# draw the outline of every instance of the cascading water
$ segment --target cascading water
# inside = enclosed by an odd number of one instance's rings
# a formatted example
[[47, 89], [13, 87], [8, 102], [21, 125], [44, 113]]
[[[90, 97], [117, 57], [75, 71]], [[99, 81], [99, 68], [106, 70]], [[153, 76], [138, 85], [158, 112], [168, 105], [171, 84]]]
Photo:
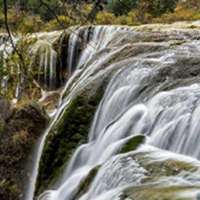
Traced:
[[[200, 140], [199, 134], [200, 126], [198, 120], [198, 116], [200, 108], [200, 86], [198, 76], [200, 74], [199, 65], [199, 60], [196, 60], [200, 54], [200, 43], [196, 41], [183, 44], [179, 47], [165, 50], [171, 45], [169, 42], [164, 43], [161, 49], [151, 51], [156, 45], [152, 42], [149, 53], [144, 50], [134, 57], [130, 54], [128, 58], [124, 57], [121, 62], [111, 63], [112, 67], [117, 69], [109, 84], [99, 105], [92, 123], [88, 138], [88, 143], [82, 145], [76, 150], [62, 176], [61, 180], [58, 180], [57, 189], [46, 191], [39, 196], [39, 200], [68, 200], [75, 199], [75, 195], [80, 185], [94, 168], [98, 166], [102, 166], [99, 172], [86, 193], [77, 199], [83, 200], [98, 199], [98, 200], [111, 199], [117, 199], [122, 190], [127, 187], [140, 184], [141, 179], [145, 178], [147, 171], [136, 162], [127, 157], [120, 156], [115, 156], [122, 148], [124, 144], [138, 134], [143, 134], [147, 136], [146, 144], [177, 153], [188, 155], [200, 159], [200, 150], [198, 147]], [[86, 30], [81, 28], [69, 37], [68, 60], [69, 71], [72, 76], [63, 91], [70, 90], [67, 96], [62, 98], [61, 106], [49, 128], [44, 135], [37, 156], [33, 179], [35, 183], [38, 172], [39, 162], [46, 137], [56, 121], [62, 118], [63, 110], [84, 85], [89, 81], [92, 75], [96, 73], [101, 73], [101, 70], [94, 71], [103, 67], [106, 61], [129, 48], [126, 43], [130, 43], [138, 40], [138, 33], [126, 27], [108, 27], [100, 26], [91, 29], [87, 29], [83, 35], [85, 46], [79, 56], [75, 55], [80, 41], [79, 35], [81, 31]], [[32, 189], [29, 193], [27, 200], [33, 199], [34, 185], [32, 185]], [[102, 57], [101, 53], [107, 48], [112, 50]], [[94, 59], [98, 53], [102, 60]], [[146, 45], [145, 42], [139, 42], [140, 45]], [[78, 69], [72, 74], [75, 68]], [[125, 46], [121, 44], [125, 41]], [[91, 46], [95, 45], [95, 49]]]
[[[80, 89], [81, 84], [82, 86], [82, 82], [85, 82], [86, 77], [90, 77], [90, 72], [86, 75], [83, 71], [82, 80], [80, 79], [78, 86], [74, 87], [74, 88], [71, 92], [71, 96], [67, 97], [63, 102], [58, 110], [54, 119], [49, 127], [45, 133], [41, 138], [39, 143], [38, 151], [34, 154], [36, 154], [34, 161], [36, 164], [34, 167], [32, 174], [31, 180], [33, 180], [30, 185], [30, 186], [26, 195], [26, 199], [29, 200], [33, 199], [33, 195], [35, 187], [35, 183], [38, 172], [39, 164], [39, 160], [41, 156], [45, 140], [46, 137], [51, 129], [58, 119], [58, 118], [62, 118], [63, 111], [65, 107], [69, 104], [70, 100], [73, 96], [73, 94], [78, 92]], [[92, 54], [95, 54], [94, 50], [98, 51], [102, 50], [101, 49], [99, 38], [102, 38], [108, 43], [110, 40], [104, 38], [104, 34], [111, 32], [112, 29], [113, 33], [117, 27], [113, 27], [108, 29], [105, 27], [98, 27], [98, 29], [93, 33], [93, 37], [88, 41], [90, 41], [80, 56], [79, 63], [76, 68], [80, 69], [81, 68], [83, 63], [80, 62], [87, 57], [88, 61], [89, 59], [86, 55], [89, 51], [90, 58], [92, 57], [91, 50], [93, 50]], [[70, 64], [73, 57], [75, 60], [77, 52], [75, 49], [78, 45], [77, 44], [81, 38], [76, 36], [79, 35], [79, 31], [81, 32], [82, 28], [79, 29], [74, 33], [71, 34], [73, 35], [69, 38], [68, 45], [69, 43], [69, 48], [68, 52], [74, 52], [69, 54], [67, 59], [68, 59], [67, 63]], [[74, 76], [76, 79], [76, 74], [73, 75], [71, 79], [73, 80]], [[72, 66], [66, 66], [70, 69], [68, 70], [72, 69]], [[87, 61], [86, 59], [84, 65], [87, 65]], [[84, 30], [87, 34], [88, 30], [88, 29]], [[65, 90], [64, 88], [64, 92], [68, 86], [68, 84], [67, 84]], [[96, 49], [93, 46], [91, 45], [95, 45]], [[96, 66], [99, 63], [95, 63]], [[104, 59], [108, 59], [107, 57]], [[87, 38], [89, 37], [88, 35]]]
[[57, 56], [57, 52], [52, 48], [52, 44], [48, 42], [44, 42], [43, 40], [41, 41], [37, 41], [33, 48], [31, 53], [36, 57], [33, 59], [33, 63], [37, 58], [38, 54], [39, 54], [39, 68], [38, 78], [38, 82], [43, 82], [39, 79], [41, 79], [41, 74], [43, 74], [43, 79], [45, 86], [53, 89], [55, 87], [56, 83], [56, 79], [57, 71], [56, 73]]

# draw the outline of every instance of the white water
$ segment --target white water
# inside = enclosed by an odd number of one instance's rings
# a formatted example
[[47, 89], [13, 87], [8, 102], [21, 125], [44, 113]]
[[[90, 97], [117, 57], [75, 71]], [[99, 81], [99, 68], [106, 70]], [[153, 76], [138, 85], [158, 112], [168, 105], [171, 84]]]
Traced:
[[[200, 148], [197, 148], [200, 141], [199, 133], [200, 125], [198, 121], [198, 117], [200, 110], [200, 85], [199, 83], [182, 86], [166, 91], [162, 91], [158, 85], [145, 95], [142, 91], [151, 86], [151, 80], [156, 78], [159, 74], [158, 72], [169, 65], [175, 63], [179, 51], [156, 55], [148, 55], [144, 58], [132, 60], [120, 69], [111, 80], [95, 114], [89, 135], [88, 143], [81, 146], [77, 149], [72, 158], [60, 181], [60, 184], [56, 190], [49, 190], [40, 195], [39, 200], [71, 200], [78, 188], [79, 184], [95, 166], [102, 164], [109, 160], [108, 164], [103, 167], [98, 174], [87, 193], [80, 200], [93, 199], [99, 200], [110, 199], [115, 199], [124, 186], [131, 184], [140, 182], [140, 178], [144, 178], [145, 170], [140, 168], [137, 164], [131, 160], [126, 161], [127, 171], [123, 165], [122, 172], [120, 164], [112, 157], [120, 150], [124, 143], [138, 133], [144, 134], [149, 136], [148, 143], [152, 145], [178, 153], [189, 155], [193, 157], [200, 158]], [[72, 84], [70, 93], [63, 101], [59, 110], [50, 126], [42, 138], [36, 160], [37, 165], [35, 166], [33, 176], [33, 182], [27, 200], [32, 200], [36, 180], [38, 172], [39, 163], [46, 136], [60, 116], [63, 110], [73, 97], [89, 79], [97, 67], [101, 66], [106, 60], [112, 56], [112, 53], [105, 55], [103, 59], [90, 63], [95, 52], [91, 45], [87, 45], [81, 55], [77, 66], [78, 70], [72, 75], [74, 67], [73, 61], [78, 38], [77, 35], [71, 35], [69, 42], [69, 55], [68, 61], [70, 74], [72, 77], [67, 84], [65, 89], [69, 87], [69, 84], [80, 71], [79, 70], [84, 69], [79, 79], [78, 84]], [[94, 31], [91, 44], [96, 40], [96, 51], [108, 48], [111, 42], [114, 43], [118, 33], [121, 29], [102, 27], [96, 27]], [[189, 49], [185, 48], [186, 54], [190, 54]], [[120, 51], [119, 47], [114, 51]], [[118, 171], [117, 175], [112, 173]], [[122, 31], [127, 32], [126, 28]], [[149, 66], [148, 62], [152, 63]], [[119, 159], [122, 159], [119, 155]]]
[[[192, 115], [192, 111], [196, 105], [195, 99], [200, 99], [200, 85], [193, 85], [188, 87], [176, 89], [172, 91], [160, 93], [150, 100], [145, 104], [127, 105], [128, 109], [124, 108], [122, 104], [127, 104], [117, 97], [117, 102], [113, 96], [109, 97], [115, 101], [113, 102], [109, 102], [108, 111], [103, 113], [106, 115], [103, 118], [107, 117], [109, 123], [109, 119], [115, 122], [109, 125], [111, 122], [104, 126], [99, 133], [97, 138], [86, 145], [80, 147], [74, 155], [72, 162], [67, 172], [63, 178], [63, 185], [55, 191], [49, 191], [44, 194], [49, 194], [40, 197], [39, 199], [69, 199], [78, 186], [79, 182], [84, 178], [93, 167], [106, 161], [114, 155], [119, 150], [123, 143], [123, 139], [128, 137], [136, 133], [142, 133], [150, 135], [150, 143], [156, 146], [176, 152], [190, 154], [190, 150], [192, 156], [199, 156], [199, 149], [194, 151], [193, 140], [199, 145], [198, 136], [198, 132], [194, 132], [194, 128], [188, 133], [185, 128], [188, 126], [188, 121]], [[112, 114], [110, 109], [113, 109], [112, 103], [119, 105], [118, 110], [113, 113]], [[102, 179], [97, 177], [96, 184], [101, 188], [103, 183]], [[184, 148], [186, 145], [181, 141], [186, 141], [186, 144], [189, 144], [189, 147], [185, 153]], [[117, 89], [112, 95], [116, 96], [116, 91], [120, 92], [121, 88]], [[94, 192], [94, 194], [91, 188], [92, 197], [99, 195]], [[121, 114], [120, 115], [119, 119], [116, 119], [116, 112]], [[198, 120], [195, 125], [199, 127]], [[124, 174], [121, 176], [120, 180], [124, 178]], [[113, 185], [105, 181], [109, 186]], [[117, 184], [117, 180], [112, 180]], [[172, 136], [177, 137], [173, 140]], [[121, 95], [122, 98], [127, 96]], [[101, 123], [100, 119], [97, 123]], [[162, 137], [157, 136], [162, 134]], [[192, 141], [190, 138], [192, 134]]]
[[[36, 145], [36, 150], [33, 163], [36, 163], [33, 167], [32, 174], [30, 180], [31, 180], [28, 191], [27, 191], [25, 199], [28, 200], [32, 200], [34, 195], [36, 179], [37, 179], [38, 171], [39, 167], [39, 163], [42, 153], [43, 148], [45, 143], [45, 140], [49, 132], [57, 121], [59, 119], [57, 118], [62, 118], [62, 114], [64, 110], [67, 106], [73, 97], [81, 88], [82, 82], [85, 82], [85, 78], [89, 79], [90, 75], [89, 73], [87, 76], [80, 77], [80, 83], [74, 87], [70, 94], [64, 101], [60, 103], [60, 107], [53, 118], [53, 120], [48, 128], [40, 139], [38, 143], [40, 144]], [[94, 47], [93, 49], [92, 45], [96, 45], [96, 47], [99, 45], [98, 41], [99, 37], [98, 39], [95, 34], [94, 37], [96, 40], [95, 42], [93, 38], [91, 41], [91, 45], [87, 44], [86, 48], [82, 54], [81, 53], [80, 61], [83, 60], [82, 57], [85, 57], [86, 52], [88, 52], [92, 46], [94, 55]], [[73, 34], [75, 33], [72, 33], [73, 36], [70, 37], [69, 43], [69, 47], [70, 51], [73, 52], [76, 45], [77, 40], [73, 40], [75, 36]], [[99, 27], [97, 33], [100, 35], [101, 32], [103, 37], [105, 31], [107, 31], [106, 27]], [[38, 52], [38, 48], [44, 48], [39, 44], [41, 43], [36, 43], [36, 46], [33, 47], [34, 55]], [[76, 56], [73, 53], [68, 56], [68, 63], [70, 63], [71, 57], [72, 57]], [[50, 47], [48, 42], [47, 46], [47, 50], [46, 47], [44, 52], [49, 52]], [[39, 54], [41, 55], [40, 60], [41, 63], [43, 60], [43, 55], [46, 55], [44, 54]], [[54, 193], [52, 198], [54, 199], [56, 195], [56, 193]], [[113, 27], [113, 31], [117, 28]], [[45, 65], [41, 65], [41, 66], [45, 66], [47, 67], [46, 63]], [[96, 50], [96, 51], [101, 49], [96, 48]], [[112, 54], [109, 56], [108, 57], [112, 57]], [[87, 62], [88, 61], [85, 61], [85, 66]], [[77, 30], [81, 31], [81, 28]], [[76, 37], [76, 39], [81, 39], [77, 37]], [[72, 69], [72, 67], [66, 66]], [[45, 61], [47, 58], [44, 57]], [[75, 78], [73, 77], [73, 75], [71, 79]], [[106, 40], [107, 42], [110, 40]], [[47, 196], [49, 196], [49, 192], [48, 194]], [[88, 57], [85, 58], [89, 59]], [[68, 85], [67, 83], [66, 88]], [[97, 65], [97, 63], [94, 64]], [[78, 65], [79, 66], [82, 64]]]
[[[36, 60], [39, 59], [39, 68], [38, 73], [39, 71], [38, 77], [38, 81], [40, 81], [40, 78], [42, 74], [43, 76], [45, 85], [48, 86], [50, 87], [48, 88], [54, 88], [56, 84], [56, 82], [57, 76], [56, 78], [57, 72], [56, 73], [57, 65], [57, 52], [53, 49], [52, 45], [53, 44], [49, 42], [44, 40], [38, 40], [31, 50], [31, 55], [32, 53], [34, 57], [33, 60], [33, 64], [31, 65], [35, 65], [36, 64]], [[35, 70], [36, 72], [36, 69], [32, 69]]]

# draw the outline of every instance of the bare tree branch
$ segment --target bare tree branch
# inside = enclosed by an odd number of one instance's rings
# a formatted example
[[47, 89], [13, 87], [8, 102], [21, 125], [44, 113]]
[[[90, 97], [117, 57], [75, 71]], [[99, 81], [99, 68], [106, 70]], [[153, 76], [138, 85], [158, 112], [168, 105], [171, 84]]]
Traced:
[[[51, 13], [55, 18], [58, 23], [64, 30], [64, 32], [66, 28], [69, 28], [67, 27], [66, 27], [64, 23], [62, 23], [57, 15], [54, 10], [50, 8], [50, 7], [47, 3], [42, 0], [40, 0], [41, 7], [42, 6], [43, 6], [47, 8], [47, 11], [48, 9], [50, 13], [51, 11]], [[70, 28], [70, 32], [73, 34], [77, 35], [78, 38], [82, 40], [84, 39], [74, 31], [71, 29]], [[87, 44], [89, 45], [94, 49], [96, 49], [95, 44], [93, 41], [94, 45], [92, 45], [91, 43]], [[73, 21], [75, 19], [71, 17], [73, 16], [69, 16]]]
[[13, 39], [8, 23], [8, 7], [7, 0], [3, 0], [4, 12], [4, 21], [5, 27], [9, 37], [9, 39], [11, 43], [12, 47], [14, 51], [15, 52], [16, 52], [19, 57], [21, 62], [22, 62], [23, 67], [25, 67], [25, 65], [24, 60], [22, 55], [18, 50], [13, 40]]

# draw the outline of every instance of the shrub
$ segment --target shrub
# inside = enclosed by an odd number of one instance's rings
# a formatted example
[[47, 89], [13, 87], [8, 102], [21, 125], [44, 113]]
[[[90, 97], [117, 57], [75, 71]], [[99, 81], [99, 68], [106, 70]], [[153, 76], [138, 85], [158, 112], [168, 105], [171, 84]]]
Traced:
[[102, 11], [104, 12], [99, 12], [96, 17], [96, 23], [99, 24], [103, 24], [101, 25], [108, 24], [114, 24], [116, 23], [116, 19], [115, 15], [109, 12], [108, 12]]
[[41, 16], [26, 16], [20, 21], [22, 22], [18, 25], [17, 30], [18, 30], [23, 33], [31, 33], [40, 31], [41, 28], [44, 24], [40, 17]]
[[150, 10], [148, 12], [152, 14], [154, 16], [160, 16], [164, 13], [169, 12], [173, 12], [176, 7], [177, 1], [178, 0], [155, 0], [150, 3], [152, 3], [150, 7]]
[[54, 19], [49, 21], [46, 26], [45, 28], [47, 31], [51, 30], [55, 30], [64, 28], [64, 27], [66, 28], [70, 26], [75, 25], [75, 21], [74, 23], [69, 17], [65, 16], [58, 16], [58, 19]]
[[158, 18], [153, 19], [153, 22], [164, 23], [170, 23], [178, 21], [187, 21], [196, 20], [200, 19], [200, 12], [196, 10], [191, 9], [184, 7], [183, 6], [179, 4], [176, 8], [174, 12], [175, 13], [167, 13]]
[[134, 8], [136, 7], [137, 3], [138, 0], [109, 0], [108, 3], [108, 10], [109, 10], [115, 14], [117, 16], [126, 14]]
[[129, 12], [126, 18], [126, 24], [129, 25], [139, 25], [140, 23], [137, 18], [136, 12], [137, 11], [133, 10]]

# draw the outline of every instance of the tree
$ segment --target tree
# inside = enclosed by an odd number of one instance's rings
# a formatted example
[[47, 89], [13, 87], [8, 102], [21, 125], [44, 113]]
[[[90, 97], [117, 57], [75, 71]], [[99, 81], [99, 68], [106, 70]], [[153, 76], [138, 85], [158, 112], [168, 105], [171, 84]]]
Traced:
[[152, 3], [152, 4], [151, 8], [152, 6], [151, 14], [153, 14], [155, 16], [159, 16], [167, 12], [173, 12], [176, 7], [177, 1], [178, 0], [154, 0]]
[[126, 14], [131, 10], [134, 8], [136, 8], [138, 0], [108, 0], [108, 10], [109, 10], [115, 14], [117, 16]]
[[183, 1], [178, 4], [185, 8], [187, 9], [200, 10], [200, 1], [198, 0], [186, 0], [188, 1]]
[[177, 1], [179, 0], [139, 0], [138, 5], [138, 7], [137, 7], [140, 12], [141, 17], [143, 14], [148, 13], [155, 17], [160, 16], [165, 13], [168, 12], [173, 12], [176, 7]]

